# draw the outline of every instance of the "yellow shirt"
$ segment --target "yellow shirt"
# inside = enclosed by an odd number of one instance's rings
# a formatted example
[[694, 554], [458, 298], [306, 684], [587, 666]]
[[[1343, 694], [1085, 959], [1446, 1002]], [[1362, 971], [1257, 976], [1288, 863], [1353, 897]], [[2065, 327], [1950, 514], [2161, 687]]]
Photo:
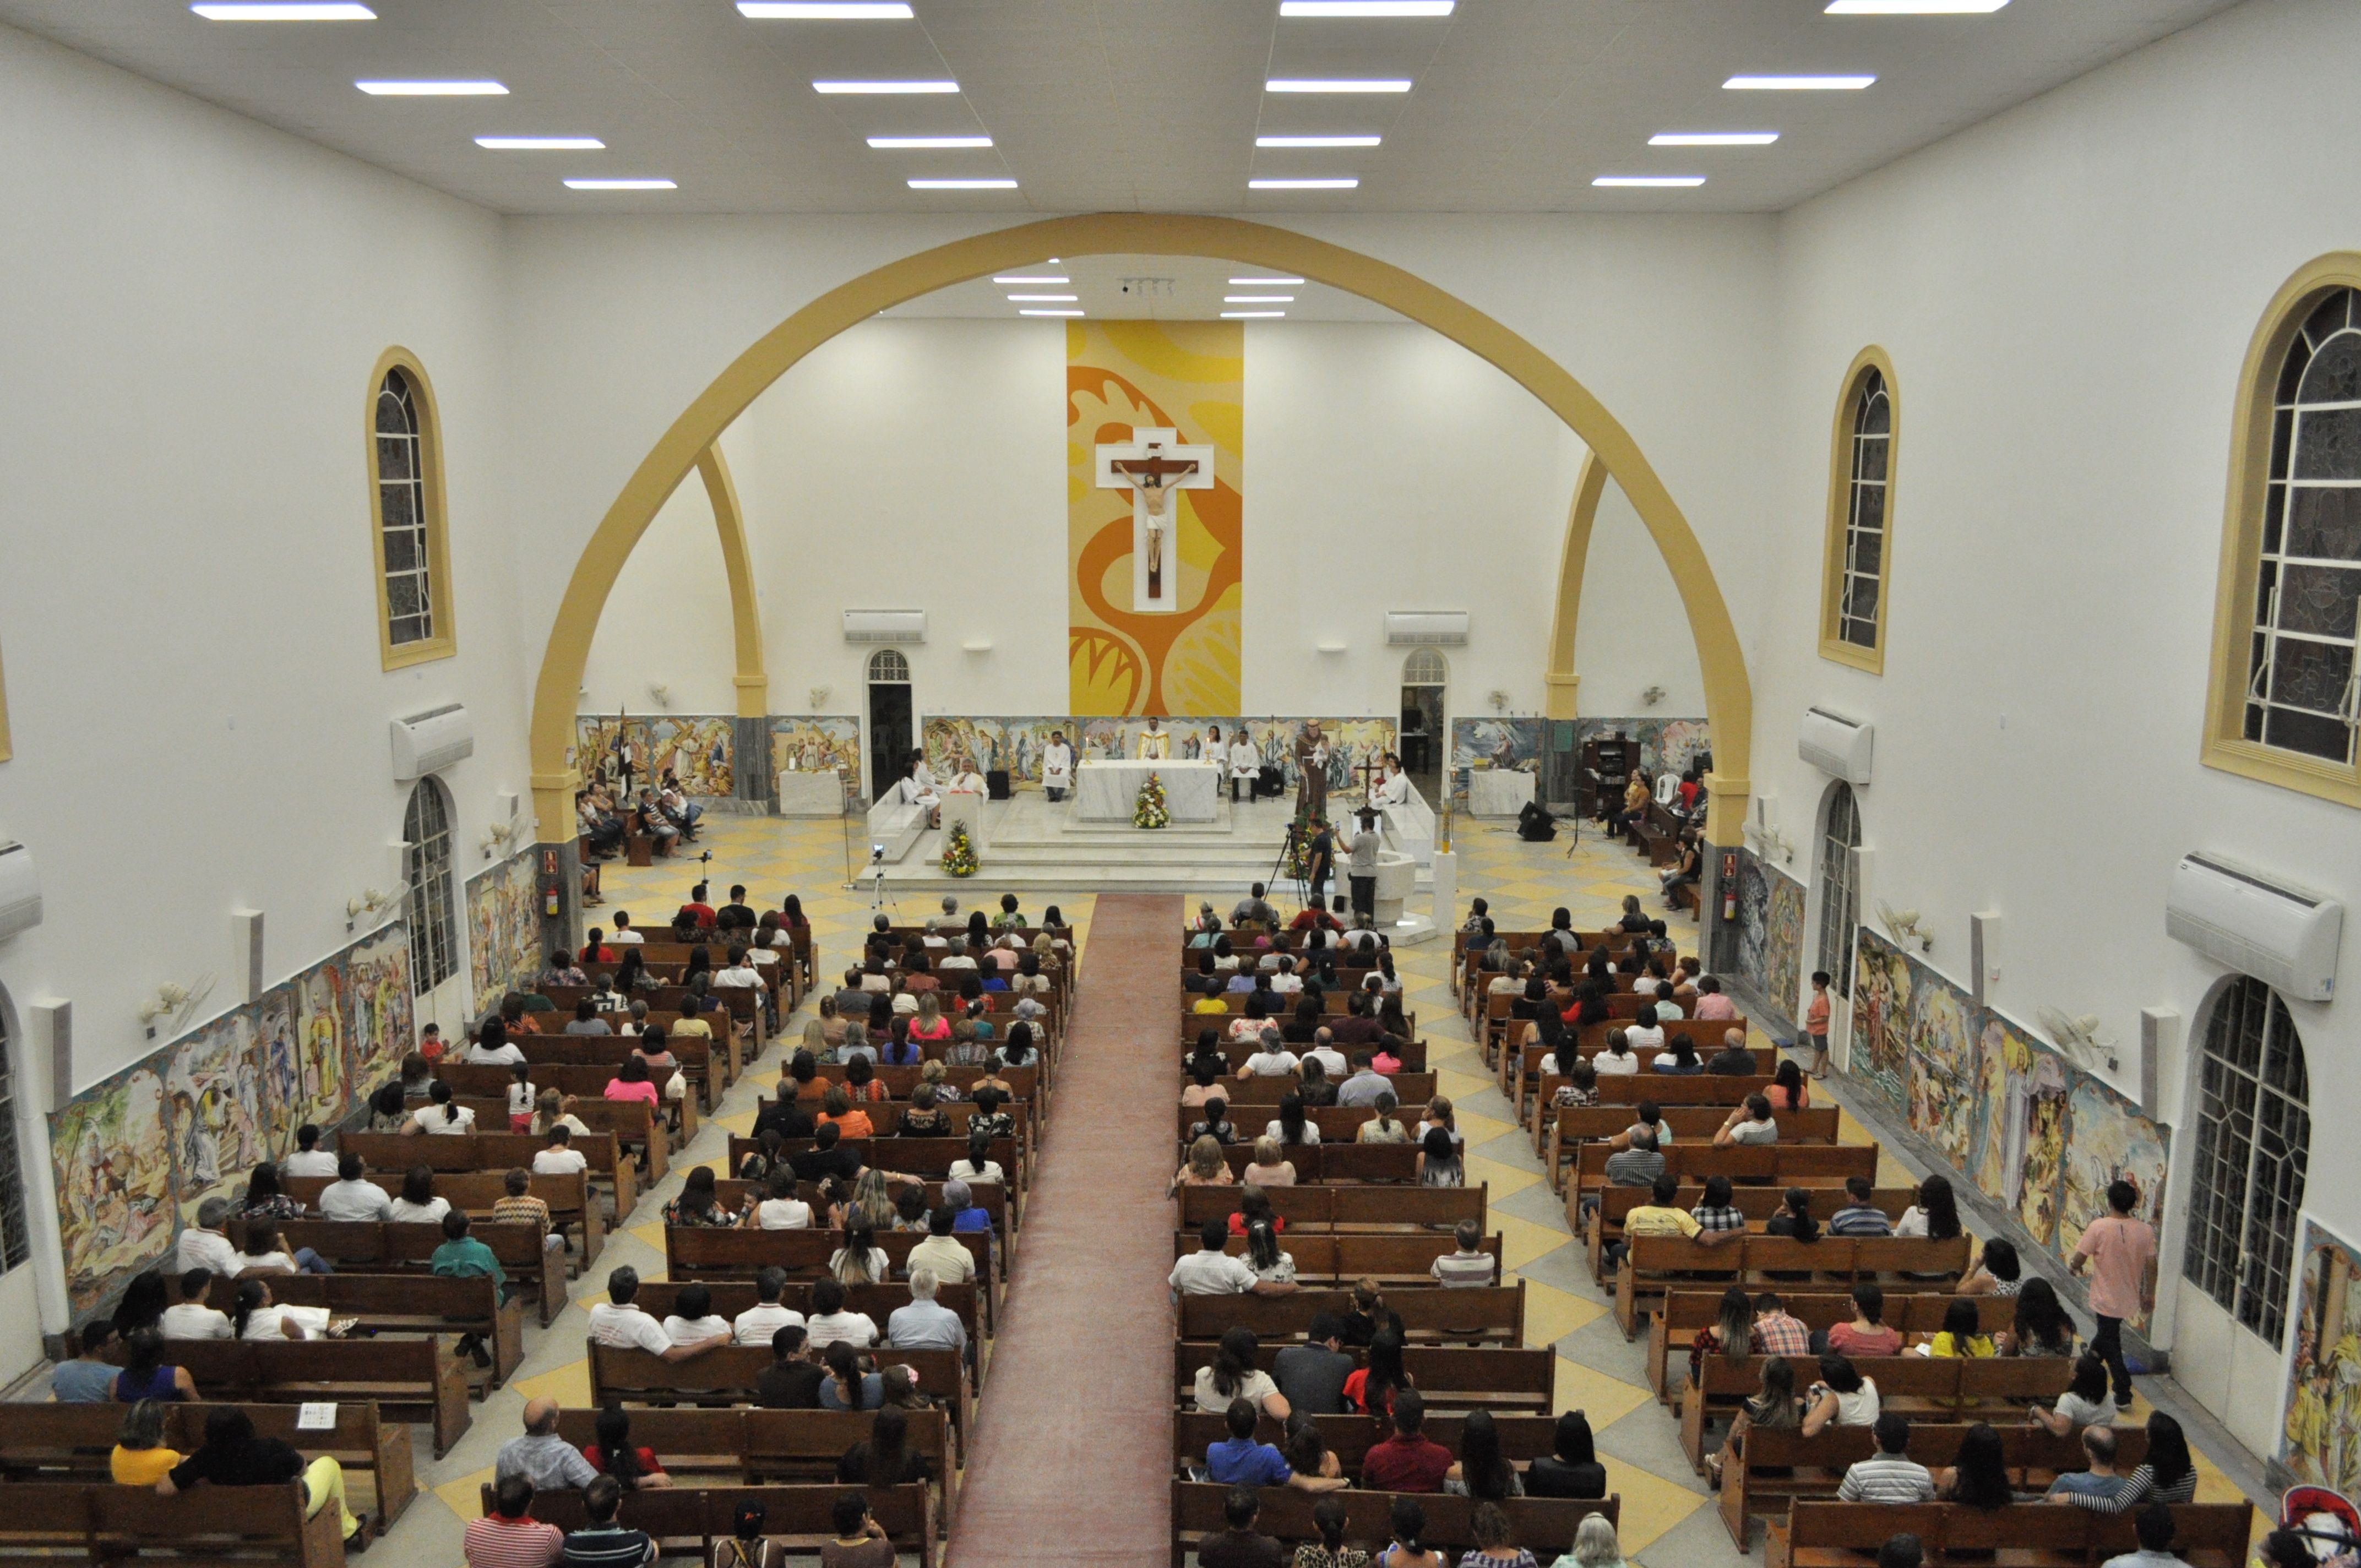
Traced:
[[119, 1485], [151, 1487], [181, 1462], [183, 1456], [172, 1450], [160, 1446], [148, 1450], [129, 1450], [118, 1445], [111, 1452], [110, 1467], [114, 1481]]
[[1936, 1357], [1958, 1357], [1963, 1355], [1970, 1358], [1993, 1357], [1996, 1353], [1994, 1343], [1991, 1336], [1980, 1333], [1968, 1336], [1963, 1348], [1950, 1332], [1939, 1332], [1930, 1338], [1927, 1354]]
[[1202, 996], [1192, 1007], [1192, 1013], [1200, 1014], [1224, 1014], [1229, 1010], [1221, 995]]
[[1627, 1212], [1623, 1223], [1623, 1234], [1627, 1236], [1657, 1236], [1676, 1235], [1694, 1237], [1699, 1234], [1700, 1225], [1688, 1212], [1675, 1207], [1661, 1207], [1651, 1204], [1636, 1207]]
[[667, 1030], [668, 1036], [675, 1037], [693, 1037], [712, 1038], [712, 1032], [703, 1016], [693, 1019], [683, 1018], [675, 1022]]

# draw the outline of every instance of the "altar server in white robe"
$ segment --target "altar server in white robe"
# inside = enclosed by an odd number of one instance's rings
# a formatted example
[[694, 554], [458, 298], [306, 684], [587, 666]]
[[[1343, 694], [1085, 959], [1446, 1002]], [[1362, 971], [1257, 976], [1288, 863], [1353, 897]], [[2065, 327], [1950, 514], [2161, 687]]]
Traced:
[[1372, 804], [1380, 809], [1397, 806], [1407, 806], [1410, 800], [1411, 785], [1398, 756], [1390, 752], [1386, 754], [1384, 773], [1373, 788]]
[[1062, 802], [1073, 786], [1074, 752], [1060, 730], [1054, 730], [1043, 753], [1043, 776], [1046, 795], [1051, 802]]
[[904, 776], [894, 787], [894, 797], [899, 804], [918, 806], [928, 810], [929, 826], [938, 824], [941, 795], [921, 757], [915, 752]]
[[1137, 739], [1137, 757], [1141, 760], [1170, 760], [1170, 734], [1160, 728], [1159, 720], [1154, 715], [1148, 718], [1148, 728]]
[[1234, 732], [1227, 758], [1234, 803], [1244, 796], [1252, 797], [1261, 765], [1260, 754], [1249, 738], [1246, 729], [1242, 726]]

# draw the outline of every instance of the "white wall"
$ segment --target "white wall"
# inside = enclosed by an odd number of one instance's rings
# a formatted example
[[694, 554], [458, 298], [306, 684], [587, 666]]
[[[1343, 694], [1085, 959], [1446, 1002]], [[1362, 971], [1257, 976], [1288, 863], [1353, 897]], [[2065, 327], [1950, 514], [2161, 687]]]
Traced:
[[[467, 846], [489, 824], [495, 790], [524, 791], [522, 630], [502, 466], [499, 225], [485, 214], [11, 30], [0, 27], [0, 141], [19, 154], [0, 163], [0, 291], [9, 301], [5, 377], [0, 377], [0, 463], [7, 490], [0, 603], [15, 759], [0, 766], [0, 832], [26, 841], [43, 868], [46, 924], [0, 945], [0, 984], [18, 1008], [52, 995], [74, 1003], [77, 1083], [90, 1084], [149, 1051], [136, 1010], [161, 983], [219, 974], [209, 1012], [243, 1001], [228, 912], [244, 905], [267, 913], [267, 984], [346, 944], [344, 901], [368, 885], [394, 889], [405, 791], [390, 780], [388, 718], [456, 697], [476, 711], [478, 754], [449, 773]], [[420, 355], [443, 408], [458, 657], [394, 674], [380, 673], [364, 437], [372, 366], [396, 342]], [[48, 1105], [47, 1041], [28, 1041], [21, 1104]]]
[[[1793, 212], [1782, 225], [1780, 380], [1772, 401], [1766, 615], [1748, 645], [1758, 702], [1754, 784], [1778, 791], [1787, 836], [1806, 843], [1824, 782], [1795, 760], [1795, 721], [1813, 701], [1877, 722], [1875, 784], [1861, 795], [1879, 898], [1922, 910], [1939, 938], [1933, 961], [1963, 980], [1969, 912], [1995, 907], [2007, 916], [2005, 966], [1994, 1003], [2028, 1023], [2038, 1006], [2100, 1014], [2115, 1035], [2136, 1042], [2141, 1006], [2172, 1005], [2194, 1026], [2218, 970], [2163, 935], [2162, 906], [2169, 867], [2182, 851], [2208, 847], [2320, 887], [2353, 905], [2361, 895], [2361, 824], [2352, 811], [2198, 765], [2232, 411], [2248, 337], [2279, 284], [2304, 260], [2356, 241], [2361, 198], [2347, 156], [2361, 126], [2347, 78], [2361, 44], [2361, 13], [2332, 0], [2257, 0]], [[1815, 635], [1830, 415], [1844, 367], [1869, 342], [1892, 353], [1900, 392], [1888, 652], [1882, 678], [1818, 659]], [[2311, 1055], [2313, 1135], [2308, 1203], [2350, 1235], [2361, 1231], [2361, 1147], [2334, 1133], [2361, 1116], [2361, 1085], [2334, 1069], [2361, 1045], [2351, 1002], [2294, 1009]], [[2193, 1139], [2185, 1055], [2163, 1071], [2181, 1203]], [[2249, 1442], [2264, 1442], [2276, 1413], [2277, 1386], [2248, 1411]], [[2349, 979], [2361, 947], [2348, 920], [2344, 957]]]
[[[725, 438], [757, 563], [774, 711], [806, 711], [811, 685], [830, 686], [826, 711], [857, 711], [868, 649], [842, 641], [838, 613], [848, 607], [928, 609], [930, 641], [908, 651], [920, 710], [954, 714], [1066, 711], [1066, 442], [1064, 331], [1055, 323], [879, 319], [832, 341], [762, 396]], [[1256, 323], [1246, 331], [1243, 711], [1392, 713], [1404, 652], [1382, 640], [1387, 609], [1462, 608], [1474, 615], [1471, 644], [1449, 650], [1452, 711], [1486, 714], [1485, 693], [1508, 690], [1512, 711], [1538, 711], [1565, 516], [1585, 448], [1549, 411], [1497, 370], [1427, 329], [1405, 323]], [[669, 682], [677, 711], [730, 711], [728, 602], [707, 499], [694, 477], [677, 490], [620, 579], [593, 649], [586, 707], [644, 708], [649, 680]], [[1644, 685], [1665, 685], [1674, 713], [1702, 712], [1700, 682], [1669, 574], [1620, 491], [1610, 488], [1592, 544], [1579, 654], [1587, 708], [1633, 714]], [[977, 637], [994, 642], [989, 654], [961, 651]]]

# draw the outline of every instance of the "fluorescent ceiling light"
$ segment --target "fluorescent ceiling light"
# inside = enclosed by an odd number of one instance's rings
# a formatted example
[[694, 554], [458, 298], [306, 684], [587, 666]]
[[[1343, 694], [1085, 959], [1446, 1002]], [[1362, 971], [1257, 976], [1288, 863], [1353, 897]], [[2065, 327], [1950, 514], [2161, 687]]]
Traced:
[[951, 179], [936, 178], [911, 178], [906, 183], [913, 190], [998, 190], [1016, 189], [1018, 181], [1010, 178]]
[[1613, 188], [1692, 188], [1704, 185], [1708, 181], [1701, 175], [1646, 176], [1618, 176], [1603, 175], [1594, 179], [1592, 186]]
[[1989, 14], [2004, 7], [2010, 0], [1829, 0], [1824, 13], [1833, 15], [1949, 15]]
[[1265, 91], [1274, 93], [1406, 93], [1411, 90], [1412, 82], [1407, 79], [1268, 79]]
[[1266, 286], [1291, 287], [1302, 285], [1306, 280], [1299, 277], [1233, 277], [1228, 280], [1229, 285], [1256, 287]]
[[1727, 90], [1747, 90], [1836, 91], [1865, 89], [1876, 81], [1874, 74], [1856, 75], [1733, 75], [1722, 84]]
[[1286, 313], [1282, 311], [1226, 311], [1220, 313], [1221, 319], [1279, 319], [1284, 317]]
[[375, 19], [375, 13], [365, 5], [347, 0], [337, 3], [298, 3], [281, 0], [277, 3], [249, 3], [246, 0], [236, 3], [202, 3], [191, 5], [192, 11], [204, 19], [221, 21], [330, 21]]
[[1376, 135], [1340, 135], [1336, 136], [1264, 136], [1257, 137], [1256, 147], [1267, 148], [1372, 148], [1381, 145], [1382, 137]]
[[453, 96], [505, 95], [510, 92], [500, 82], [487, 80], [402, 80], [357, 81], [355, 86], [365, 93], [386, 96]]
[[563, 181], [567, 188], [581, 191], [647, 191], [677, 189], [675, 181], [665, 178], [572, 178]]
[[743, 16], [755, 19], [854, 20], [872, 19], [909, 19], [914, 16], [910, 5], [902, 0], [738, 0], [738, 9]]
[[1356, 188], [1359, 182], [1357, 178], [1271, 178], [1268, 179], [1249, 179], [1249, 188], [1253, 190], [1345, 190]]
[[993, 280], [995, 284], [1009, 285], [1045, 285], [1051, 284], [1063, 285], [1071, 281], [1068, 276], [1041, 274], [1038, 275], [1005, 275], [995, 276]]
[[587, 137], [478, 137], [474, 139], [479, 147], [493, 150], [604, 150], [606, 144], [598, 138]]
[[906, 95], [917, 94], [951, 94], [960, 91], [956, 81], [936, 80], [884, 81], [815, 81], [812, 84], [815, 91], [823, 94]]
[[1281, 17], [1330, 18], [1407, 18], [1446, 17], [1452, 15], [1456, 0], [1281, 0], [1280, 12]]
[[1071, 293], [1018, 293], [1006, 296], [1010, 302], [1061, 303], [1077, 302], [1080, 296]]
[[1223, 302], [1229, 304], [1279, 304], [1295, 302], [1295, 295], [1224, 295]]
[[1779, 132], [1671, 132], [1658, 133], [1651, 137], [1649, 145], [1666, 147], [1761, 146], [1774, 144], [1779, 138]]
[[990, 136], [945, 136], [941, 137], [873, 137], [866, 138], [868, 147], [878, 149], [917, 149], [923, 150], [969, 148], [988, 148], [995, 145]]
[[1019, 312], [1020, 316], [1068, 318], [1082, 317], [1086, 313], [1081, 309], [1026, 309]]

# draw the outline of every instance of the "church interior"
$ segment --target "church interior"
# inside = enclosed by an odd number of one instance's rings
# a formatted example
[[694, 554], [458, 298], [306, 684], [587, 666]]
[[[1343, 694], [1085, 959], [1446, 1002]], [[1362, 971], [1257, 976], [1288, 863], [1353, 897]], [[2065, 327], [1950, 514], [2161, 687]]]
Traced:
[[2360, 10], [2323, 0], [0, 0], [0, 1554], [329, 1563], [369, 1549], [439, 1568], [701, 1560], [730, 1568], [1067, 1563], [1615, 1568], [1974, 1562], [2293, 1568], [2361, 1554], [2360, 1149], [2334, 1138], [2361, 1023], [2334, 992], [2361, 864]]

